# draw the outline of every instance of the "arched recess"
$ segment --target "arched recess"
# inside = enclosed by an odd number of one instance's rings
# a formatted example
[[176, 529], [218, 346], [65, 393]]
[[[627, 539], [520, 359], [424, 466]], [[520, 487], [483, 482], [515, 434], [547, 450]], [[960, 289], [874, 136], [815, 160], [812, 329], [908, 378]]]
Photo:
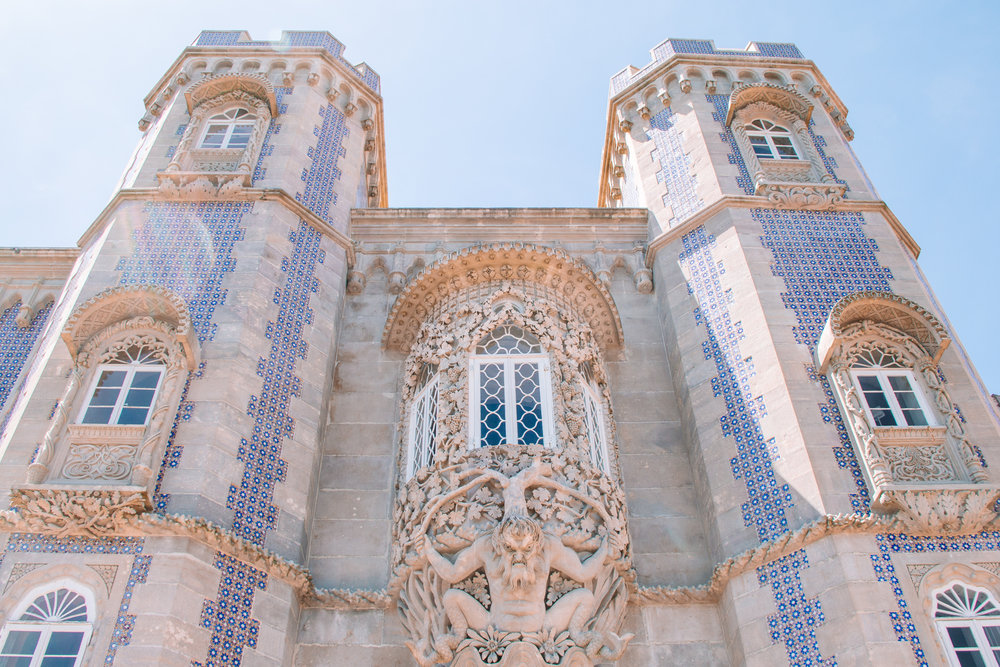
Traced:
[[623, 332], [618, 310], [608, 290], [585, 263], [557, 249], [531, 244], [494, 244], [484, 247], [464, 249], [445, 257], [426, 268], [410, 282], [397, 299], [389, 315], [382, 339], [383, 347], [407, 353], [416, 340], [421, 326], [454, 307], [457, 299], [484, 298], [504, 285], [514, 286], [545, 297], [550, 304], [567, 309], [575, 317], [590, 326], [602, 350], [606, 355], [619, 349], [623, 342]]
[[266, 103], [273, 118], [278, 115], [277, 103], [274, 88], [266, 76], [252, 73], [230, 73], [205, 77], [200, 81], [191, 86], [185, 93], [185, 98], [189, 113], [194, 114], [195, 110], [203, 103], [228, 93], [242, 92], [257, 98]]
[[873, 291], [863, 291], [847, 295], [835, 304], [819, 338], [816, 354], [821, 372], [826, 372], [831, 359], [844, 340], [846, 330], [850, 325], [867, 320], [880, 323], [905, 334], [915, 340], [931, 359], [932, 363], [937, 364], [950, 343], [950, 338], [938, 319], [924, 308], [906, 298], [889, 292]]
[[737, 84], [730, 97], [726, 121], [727, 125], [731, 124], [736, 113], [745, 107], [758, 102], [763, 102], [788, 112], [808, 124], [810, 120], [813, 108], [812, 104], [805, 97], [790, 86], [783, 86], [772, 83], [759, 82], [747, 84]]

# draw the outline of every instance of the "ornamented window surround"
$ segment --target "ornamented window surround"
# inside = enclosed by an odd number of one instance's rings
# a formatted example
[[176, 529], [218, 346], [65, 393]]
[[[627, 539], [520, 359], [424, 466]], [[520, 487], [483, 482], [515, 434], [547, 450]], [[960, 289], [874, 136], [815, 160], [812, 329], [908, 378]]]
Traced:
[[[62, 335], [73, 358], [74, 366], [45, 438], [28, 470], [26, 489], [87, 485], [122, 486], [148, 497], [158, 455], [163, 451], [187, 373], [197, 365], [197, 347], [186, 305], [170, 291], [159, 287], [137, 285], [109, 289], [81, 305], [67, 323]], [[147, 423], [143, 426], [74, 423], [84, 401], [90, 401], [89, 389], [100, 366], [132, 345], [150, 349], [165, 368]]]
[[[858, 451], [876, 510], [900, 513], [900, 517], [914, 532], [925, 532], [945, 524], [953, 529], [964, 522], [972, 528], [995, 517], [991, 507], [1000, 494], [1000, 487], [991, 484], [976, 447], [969, 440], [960, 417], [938, 370], [937, 361], [947, 344], [947, 335], [933, 316], [906, 299], [888, 293], [866, 292], [847, 296], [835, 306], [817, 346], [818, 369], [828, 374]], [[936, 426], [877, 427], [873, 424], [852, 372], [855, 360], [875, 349], [892, 351], [922, 390]], [[884, 319], [905, 328], [905, 332], [869, 317]]]
[[[457, 306], [422, 327], [404, 367], [402, 405], [411, 406], [418, 391], [418, 381], [425, 364], [436, 365], [439, 370], [438, 403], [438, 426], [433, 466], [444, 465], [450, 460], [465, 454], [470, 449], [469, 385], [471, 357], [478, 342], [496, 328], [506, 324], [520, 327], [538, 339], [549, 360], [552, 395], [552, 447], [570, 457], [589, 462], [591, 458], [590, 444], [587, 435], [581, 364], [589, 361], [600, 397], [604, 419], [605, 441], [608, 445], [608, 468], [615, 471], [612, 475], [617, 477], [617, 453], [607, 380], [596, 339], [590, 327], [548, 302], [538, 293], [532, 294], [507, 284], [496, 283], [492, 294], [481, 301], [459, 297], [454, 300]], [[401, 435], [399, 470], [407, 470], [409, 410], [403, 410], [403, 419], [398, 430]]]
[[[89, 643], [98, 620], [95, 597], [91, 589], [72, 578], [61, 577], [57, 579], [44, 581], [15, 598], [17, 590], [23, 590], [25, 586], [18, 586], [10, 592], [10, 599], [17, 599], [16, 605], [12, 607], [0, 632], [0, 648], [2, 648], [11, 630], [42, 630], [42, 639], [48, 638], [46, 632], [57, 631], [81, 631], [83, 635], [74, 666], [82, 665], [89, 648]], [[50, 593], [54, 593], [63, 589], [81, 597], [86, 605], [86, 621], [66, 622], [23, 621], [18, 620], [33, 604], [37, 599]], [[53, 568], [43, 568], [47, 572]]]
[[[753, 182], [756, 195], [765, 196], [778, 207], [828, 208], [838, 203], [844, 198], [847, 186], [835, 182], [834, 178], [828, 173], [809, 133], [808, 126], [813, 106], [791, 86], [786, 87], [768, 83], [736, 84], [730, 98], [727, 122], [733, 133]], [[747, 132], [747, 127], [753, 120], [766, 120], [789, 129], [799, 159], [760, 158], [754, 151]]]
[[[251, 185], [252, 172], [268, 126], [272, 118], [277, 116], [278, 110], [273, 87], [264, 74], [230, 74], [210, 76], [195, 84], [185, 93], [190, 119], [173, 157], [166, 170], [157, 174], [162, 192], [176, 196], [207, 197], [222, 196]], [[210, 117], [239, 107], [244, 108], [256, 117], [253, 129], [246, 147], [241, 149], [215, 148], [198, 148]]]
[[933, 644], [939, 651], [944, 664], [955, 665], [951, 643], [945, 635], [935, 615], [937, 594], [957, 584], [988, 593], [996, 601], [1000, 601], [1000, 579], [994, 573], [973, 564], [951, 562], [935, 566], [924, 574], [920, 581], [917, 591], [929, 626], [932, 630], [931, 634], [934, 638]]

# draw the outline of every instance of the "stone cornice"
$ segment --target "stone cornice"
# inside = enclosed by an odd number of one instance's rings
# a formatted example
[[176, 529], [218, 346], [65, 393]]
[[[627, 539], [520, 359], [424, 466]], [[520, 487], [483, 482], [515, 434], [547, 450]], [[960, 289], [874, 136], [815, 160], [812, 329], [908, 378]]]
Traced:
[[[662, 248], [676, 241], [682, 236], [724, 210], [760, 208], [769, 209], [783, 209], [763, 197], [744, 195], [724, 195], [711, 204], [700, 210], [677, 226], [667, 230], [649, 241], [646, 259], [647, 266], [651, 268], [657, 252]], [[919, 257], [920, 247], [883, 200], [844, 200], [824, 210], [834, 212], [871, 212], [878, 213], [885, 217], [897, 238], [902, 244], [915, 258]]]
[[65, 280], [72, 268], [80, 252], [78, 248], [70, 247], [66, 248], [0, 248], [0, 273], [3, 277], [0, 287], [4, 282], [22, 284], [26, 281], [32, 282], [50, 280]]
[[500, 241], [532, 241], [550, 243], [555, 240], [565, 243], [579, 242], [630, 243], [647, 240], [649, 210], [641, 208], [407, 208], [352, 209], [350, 236], [357, 241], [366, 243], [414, 241], [423, 244], [435, 240], [463, 244]]
[[[147, 537], [178, 536], [192, 539], [244, 562], [286, 583], [296, 591], [301, 604], [307, 607], [352, 610], [386, 609], [395, 599], [386, 589], [316, 589], [309, 569], [232, 534], [226, 529], [204, 519], [179, 515], [145, 513], [133, 519], [126, 529], [116, 534]], [[892, 516], [867, 513], [861, 514], [824, 515], [795, 530], [733, 556], [717, 564], [707, 582], [690, 586], [653, 585], [649, 586], [630, 585], [630, 603], [641, 605], [672, 604], [711, 604], [718, 601], [728, 585], [734, 578], [828, 537], [844, 534], [873, 534], [885, 533], [908, 534], [905, 522]], [[15, 511], [0, 512], [0, 530], [12, 532], [30, 532]], [[934, 534], [960, 535], [964, 532], [941, 530]], [[986, 529], [995, 529], [991, 523]]]
[[[283, 190], [276, 188], [244, 188], [226, 197], [225, 201], [245, 202], [264, 201], [274, 201], [285, 207], [311, 226], [346, 250], [348, 263], [353, 264], [355, 260], [354, 253], [354, 245], [348, 236], [332, 227]], [[129, 188], [118, 191], [79, 239], [78, 246], [83, 247], [99, 233], [121, 203], [125, 201], [186, 201], [167, 196], [157, 188]]]

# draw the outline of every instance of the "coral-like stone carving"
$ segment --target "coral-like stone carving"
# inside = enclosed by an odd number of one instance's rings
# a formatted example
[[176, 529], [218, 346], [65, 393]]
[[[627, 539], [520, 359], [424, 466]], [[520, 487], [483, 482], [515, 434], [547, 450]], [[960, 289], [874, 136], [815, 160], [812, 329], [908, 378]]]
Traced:
[[15, 488], [11, 493], [11, 505], [17, 512], [6, 511], [4, 518], [17, 526], [19, 530], [24, 530], [57, 536], [80, 535], [99, 537], [122, 534], [139, 514], [150, 509], [148, 494], [139, 489], [119, 490]]
[[402, 488], [395, 510], [392, 590], [398, 592], [402, 620], [413, 641], [407, 643], [418, 663], [425, 667], [454, 659], [453, 665], [592, 665], [594, 660], [616, 660], [624, 650], [632, 635], [618, 636], [628, 598], [627, 583], [632, 577], [624, 498], [620, 487], [603, 473], [578, 459], [536, 446], [500, 446], [467, 452], [449, 466], [422, 470]]
[[995, 527], [997, 516], [994, 507], [1000, 495], [1000, 487], [971, 488], [966, 486], [957, 488], [913, 489], [897, 489], [883, 493], [883, 502], [887, 507], [898, 510], [894, 517], [899, 528], [910, 534], [919, 535], [932, 535], [944, 533], [959, 534], [969, 534]]

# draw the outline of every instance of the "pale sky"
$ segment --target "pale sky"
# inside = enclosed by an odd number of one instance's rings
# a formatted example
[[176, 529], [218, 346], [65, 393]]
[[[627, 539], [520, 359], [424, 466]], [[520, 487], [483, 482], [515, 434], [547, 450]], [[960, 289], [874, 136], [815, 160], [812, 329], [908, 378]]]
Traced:
[[45, 2], [8, 2], [0, 17], [0, 120], [7, 129], [6, 160], [0, 161], [0, 193], [8, 208], [0, 219], [0, 246], [72, 246], [103, 208], [138, 139], [143, 96], [201, 29], [246, 29], [254, 39], [275, 39], [282, 29], [327, 30], [346, 45], [346, 59], [366, 62], [382, 76], [390, 207], [595, 206], [610, 76], [623, 67], [649, 63], [649, 49], [667, 37], [713, 39], [719, 48], [744, 48], [748, 41], [793, 42], [818, 65], [850, 111], [848, 119], [856, 134], [853, 147], [879, 192], [923, 249], [920, 263], [990, 391], [1000, 393], [1000, 358], [993, 339], [1000, 328], [995, 285], [1000, 217], [987, 199], [997, 190], [993, 152], [1000, 143], [996, 124], [999, 2], [984, 2], [704, 2], [601, 3], [595, 2], [391, 2], [384, 0], [309, 2]]

